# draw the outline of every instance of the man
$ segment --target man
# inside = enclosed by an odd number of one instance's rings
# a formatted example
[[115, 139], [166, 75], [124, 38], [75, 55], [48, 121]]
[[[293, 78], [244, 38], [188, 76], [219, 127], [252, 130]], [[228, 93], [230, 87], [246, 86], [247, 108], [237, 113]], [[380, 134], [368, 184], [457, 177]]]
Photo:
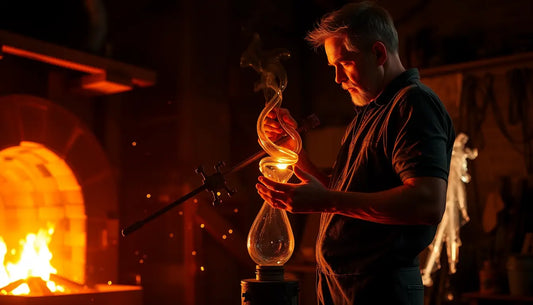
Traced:
[[[417, 69], [406, 70], [401, 63], [398, 52], [398, 37], [392, 19], [386, 10], [371, 2], [349, 3], [339, 10], [326, 15], [315, 29], [306, 38], [316, 47], [324, 46], [329, 65], [335, 69], [335, 81], [348, 91], [356, 110], [355, 118], [347, 129], [331, 177], [324, 177], [310, 162], [303, 152], [294, 171], [301, 183], [278, 183], [261, 176], [257, 187], [259, 195], [273, 206], [294, 213], [322, 213], [316, 247], [318, 296], [320, 304], [423, 304], [423, 290], [417, 255], [431, 243], [445, 208], [447, 180], [452, 149], [455, 135], [450, 117], [436, 94], [421, 83]], [[264, 126], [273, 140], [284, 134], [273, 112]], [[281, 109], [277, 117], [292, 125], [296, 124], [286, 109]]]

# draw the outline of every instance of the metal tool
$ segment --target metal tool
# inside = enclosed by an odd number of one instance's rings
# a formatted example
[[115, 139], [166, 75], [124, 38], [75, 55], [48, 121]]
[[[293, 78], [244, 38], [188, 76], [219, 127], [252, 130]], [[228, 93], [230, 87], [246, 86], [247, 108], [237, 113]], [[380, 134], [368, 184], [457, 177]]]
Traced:
[[[222, 191], [225, 191], [230, 198], [237, 190], [228, 187], [225, 177], [242, 169], [250, 164], [266, 155], [265, 151], [261, 150], [234, 166], [228, 172], [221, 172], [221, 168], [226, 164], [223, 162], [218, 162], [215, 166], [215, 173], [208, 175], [205, 172], [202, 165], [195, 169], [196, 173], [201, 175], [203, 180], [203, 184], [185, 195], [143, 219], [134, 223], [126, 228], [122, 229], [121, 233], [124, 237], [139, 229], [147, 223], [158, 217], [175, 207], [205, 190], [211, 192], [213, 196], [213, 205], [216, 206], [222, 203], [220, 196]], [[314, 113], [306, 118], [298, 128], [297, 130], [301, 135], [312, 129], [317, 127], [320, 123], [318, 118]], [[282, 145], [291, 138], [286, 136], [280, 139], [275, 143], [278, 145]]]

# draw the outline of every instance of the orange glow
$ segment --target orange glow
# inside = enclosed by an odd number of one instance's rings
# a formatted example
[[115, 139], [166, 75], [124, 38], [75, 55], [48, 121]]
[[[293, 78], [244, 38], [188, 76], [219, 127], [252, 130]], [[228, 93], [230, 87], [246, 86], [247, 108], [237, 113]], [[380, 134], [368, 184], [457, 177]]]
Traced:
[[[89, 73], [89, 75], [82, 77], [81, 83], [81, 87], [85, 89], [107, 94], [117, 93], [131, 90], [132, 88], [130, 79], [126, 84], [109, 80], [106, 70], [101, 68], [83, 64], [72, 61], [27, 50], [6, 45], [2, 45], [1, 49], [4, 53], [23, 57], [73, 70]], [[136, 84], [145, 87], [153, 84], [153, 82], [135, 79]]]
[[[4, 200], [0, 206], [0, 288], [6, 288], [1, 294], [21, 294], [40, 295], [39, 286], [54, 292], [63, 292], [63, 280], [57, 285], [50, 281], [50, 274], [57, 284], [59, 278], [81, 284], [85, 282], [86, 248], [86, 216], [83, 195], [78, 181], [67, 163], [55, 153], [43, 145], [38, 143], [23, 141], [19, 145], [0, 150], [0, 197]], [[16, 288], [14, 281], [21, 281]], [[25, 278], [29, 278], [25, 284]]]
[[128, 82], [128, 80], [124, 80], [126, 84], [113, 81], [109, 79], [110, 77], [105, 73], [99, 74], [92, 74], [81, 77], [81, 87], [88, 90], [97, 92], [105, 94], [111, 94], [123, 92], [131, 90], [132, 86]]
[[284, 169], [288, 169], [286, 168], [290, 165], [288, 164], [282, 163], [278, 163], [274, 165], [279, 169], [283, 170]]
[[[19, 280], [29, 279], [31, 277], [39, 277], [44, 281], [51, 292], [59, 292], [64, 291], [64, 287], [58, 285], [50, 280], [50, 274], [54, 274], [58, 271], [51, 265], [50, 261], [53, 256], [48, 247], [54, 231], [51, 225], [48, 230], [40, 229], [37, 234], [31, 233], [27, 234], [25, 239], [19, 241], [19, 249], [12, 248], [10, 253], [20, 253], [20, 255], [13, 255], [12, 261], [6, 261], [7, 247], [2, 237], [0, 237], [0, 287], [4, 287]], [[30, 289], [27, 283], [22, 282], [17, 286], [6, 293], [17, 295], [30, 293]]]
[[154, 85], [155, 82], [154, 81], [137, 78], [133, 77], [131, 80], [132, 84], [133, 84], [140, 87], [148, 87]]
[[156, 76], [155, 72], [95, 55], [59, 46], [49, 43], [22, 36], [2, 30], [0, 30], [0, 59], [6, 56], [11, 55], [16, 56], [75, 71], [85, 73], [74, 82], [76, 89], [82, 89], [93, 94], [112, 94], [131, 90], [135, 86], [142, 87], [146, 87], [154, 85], [156, 81]]
[[6, 45], [2, 45], [2, 51], [5, 53], [27, 58], [63, 67], [70, 69], [88, 73], [93, 74], [101, 74], [106, 73], [104, 69], [92, 66], [86, 65], [56, 57], [46, 55]]

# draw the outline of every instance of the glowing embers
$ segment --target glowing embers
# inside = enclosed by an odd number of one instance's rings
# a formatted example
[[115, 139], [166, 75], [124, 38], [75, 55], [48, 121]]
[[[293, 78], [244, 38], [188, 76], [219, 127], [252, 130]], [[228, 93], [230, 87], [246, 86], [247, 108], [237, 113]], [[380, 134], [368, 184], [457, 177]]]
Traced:
[[0, 288], [0, 293], [4, 295], [10, 294], [15, 295], [48, 295], [55, 292], [65, 292], [65, 288], [50, 280], [51, 274], [55, 274], [57, 271], [51, 264], [52, 254], [48, 247], [55, 229], [51, 226], [46, 230], [41, 228], [36, 234], [32, 233], [27, 234], [25, 238], [19, 241], [19, 248], [12, 248], [7, 246], [0, 235]]

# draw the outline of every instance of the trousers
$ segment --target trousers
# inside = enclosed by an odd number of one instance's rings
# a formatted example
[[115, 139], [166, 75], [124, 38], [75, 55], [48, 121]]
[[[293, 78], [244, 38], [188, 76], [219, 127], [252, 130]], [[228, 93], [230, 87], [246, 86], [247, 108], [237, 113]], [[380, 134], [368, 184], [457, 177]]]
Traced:
[[424, 288], [418, 266], [414, 266], [377, 272], [372, 274], [359, 275], [349, 274], [327, 274], [317, 269], [317, 295], [318, 303], [322, 305], [374, 305], [379, 304], [402, 305], [424, 305]]

